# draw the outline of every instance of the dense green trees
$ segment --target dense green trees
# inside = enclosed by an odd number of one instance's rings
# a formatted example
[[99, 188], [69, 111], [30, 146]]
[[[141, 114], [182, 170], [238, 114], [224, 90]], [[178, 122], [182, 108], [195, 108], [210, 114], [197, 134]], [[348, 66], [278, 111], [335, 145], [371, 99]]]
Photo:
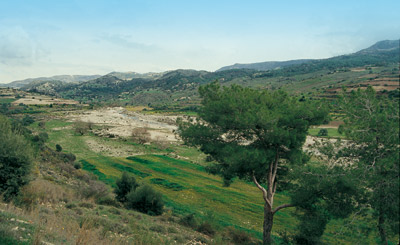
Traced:
[[381, 242], [386, 244], [388, 239], [388, 231], [399, 236], [399, 123], [399, 101], [390, 99], [384, 95], [380, 96], [370, 87], [363, 91], [353, 91], [347, 96], [342, 96], [340, 104], [344, 114], [344, 120], [345, 124], [343, 130], [352, 143], [345, 146], [337, 155], [337, 157], [350, 159], [353, 162], [351, 174], [357, 178], [360, 188], [359, 192], [363, 192], [363, 201], [367, 203], [373, 210], [373, 214], [376, 219]]
[[[274, 207], [273, 203], [275, 194], [278, 188], [282, 188], [285, 179], [285, 175], [291, 171], [292, 167], [302, 165], [308, 160], [308, 156], [303, 153], [302, 148], [309, 126], [322, 123], [327, 118], [328, 110], [323, 105], [308, 101], [300, 102], [281, 91], [261, 91], [235, 86], [221, 88], [217, 82], [199, 88], [199, 92], [202, 98], [202, 107], [199, 113], [199, 118], [195, 121], [179, 121], [179, 131], [182, 138], [188, 145], [199, 146], [201, 150], [212, 157], [217, 162], [210, 170], [223, 176], [226, 184], [230, 183], [234, 177], [250, 180], [260, 189], [265, 202], [264, 211], [263, 240], [264, 244], [271, 243], [271, 233], [274, 215], [281, 209], [294, 205], [289, 203]], [[264, 182], [267, 188], [262, 187]]]
[[3, 196], [4, 200], [8, 201], [13, 197], [18, 194], [20, 188], [28, 182], [28, 174], [29, 174], [32, 161], [32, 152], [29, 141], [26, 140], [21, 131], [17, 130], [17, 128], [13, 128], [9, 120], [0, 114], [0, 187], [0, 192]]

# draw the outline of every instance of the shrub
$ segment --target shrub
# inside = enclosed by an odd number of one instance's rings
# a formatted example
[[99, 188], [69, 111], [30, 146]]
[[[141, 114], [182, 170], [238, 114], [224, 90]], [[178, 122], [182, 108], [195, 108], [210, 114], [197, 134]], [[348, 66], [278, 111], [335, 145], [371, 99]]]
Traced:
[[75, 162], [74, 164], [74, 168], [77, 169], [81, 169], [82, 168], [82, 164], [78, 162]]
[[133, 142], [137, 143], [142, 144], [146, 143], [150, 141], [150, 134], [146, 128], [136, 128], [132, 130], [131, 137], [133, 141]]
[[257, 244], [251, 236], [247, 233], [243, 231], [235, 229], [235, 228], [232, 227], [228, 227], [225, 229], [226, 237], [228, 237], [232, 240], [233, 244]]
[[40, 121], [38, 125], [40, 128], [45, 129], [45, 123], [46, 125], [45, 121]]
[[84, 208], [93, 209], [94, 207], [95, 206], [91, 203], [83, 202], [79, 204], [79, 206]]
[[70, 209], [76, 208], [77, 206], [77, 205], [73, 203], [69, 203], [65, 205], [65, 208]]
[[166, 233], [166, 228], [164, 226], [160, 225], [156, 225], [151, 227], [150, 226], [149, 230], [154, 231], [160, 233]]
[[107, 187], [104, 183], [97, 181], [89, 181], [88, 186], [82, 189], [81, 194], [82, 197], [87, 198], [92, 198], [92, 197], [98, 200], [107, 196], [108, 196], [109, 192]]
[[130, 176], [126, 173], [124, 172], [121, 178], [116, 181], [116, 187], [114, 191], [114, 192], [116, 195], [116, 199], [121, 202], [126, 202], [126, 197], [129, 192], [133, 190], [134, 191], [139, 185], [136, 181], [135, 177], [134, 176]]
[[75, 161], [76, 160], [76, 156], [74, 154], [70, 153], [60, 153], [61, 157], [64, 161], [65, 162], [71, 162], [71, 163]]
[[214, 236], [216, 232], [215, 229], [209, 222], [206, 221], [200, 225], [197, 229], [197, 231], [206, 235], [210, 236]]
[[79, 121], [74, 124], [74, 129], [75, 133], [80, 134], [78, 135], [83, 135], [87, 133], [88, 131], [92, 129], [92, 123]]
[[25, 126], [27, 126], [35, 122], [35, 121], [31, 116], [27, 115], [22, 119], [22, 124]]
[[158, 215], [162, 214], [164, 203], [161, 194], [155, 191], [150, 185], [144, 185], [139, 187], [135, 190], [130, 191], [126, 197], [126, 204], [127, 208], [136, 210], [140, 212], [146, 213], [150, 215]]
[[174, 227], [168, 227], [167, 229], [168, 233], [178, 233], [178, 229]]
[[181, 218], [179, 222], [180, 224], [191, 228], [194, 229], [198, 226], [197, 220], [196, 219], [193, 213], [191, 214], [189, 214]]
[[109, 196], [104, 196], [106, 197], [101, 197], [96, 200], [96, 204], [109, 206], [120, 207], [121, 207], [120, 203], [117, 202], [113, 197]]
[[58, 144], [56, 144], [56, 150], [57, 152], [61, 152], [62, 151], [62, 147]]
[[11, 124], [7, 118], [0, 115], [0, 186], [0, 193], [3, 193], [3, 199], [7, 201], [11, 200], [11, 198], [17, 195], [21, 187], [27, 184], [29, 180], [28, 175], [30, 171], [32, 159], [32, 153], [29, 142], [20, 134], [12, 131]]
[[317, 135], [318, 136], [328, 136], [328, 130], [324, 128], [320, 129], [320, 130]]
[[37, 145], [40, 147], [43, 147], [45, 142], [48, 140], [48, 134], [44, 132], [43, 132], [39, 133], [40, 134], [34, 136], [32, 140]]

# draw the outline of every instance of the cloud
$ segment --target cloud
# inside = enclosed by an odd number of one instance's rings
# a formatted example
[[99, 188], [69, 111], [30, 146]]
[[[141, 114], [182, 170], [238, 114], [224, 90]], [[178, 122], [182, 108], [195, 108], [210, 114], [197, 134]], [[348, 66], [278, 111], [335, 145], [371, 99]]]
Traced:
[[128, 35], [114, 34], [101, 34], [103, 35], [99, 35], [96, 39], [96, 41], [105, 41], [110, 43], [113, 45], [125, 48], [133, 49], [146, 52], [153, 51], [154, 51], [160, 48], [156, 46], [157, 45], [143, 43], [134, 41], [132, 40], [132, 36]]
[[48, 51], [42, 48], [38, 44], [23, 28], [19, 27], [12, 28], [1, 28], [0, 35], [0, 63], [10, 66], [30, 66], [32, 65], [41, 58], [48, 55]]

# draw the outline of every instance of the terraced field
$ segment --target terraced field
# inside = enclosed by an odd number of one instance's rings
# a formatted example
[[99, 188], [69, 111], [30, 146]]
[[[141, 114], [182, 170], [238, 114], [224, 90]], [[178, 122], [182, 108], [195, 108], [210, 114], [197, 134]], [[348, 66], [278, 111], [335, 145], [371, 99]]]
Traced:
[[[262, 239], [263, 201], [258, 189], [251, 183], [237, 180], [229, 187], [223, 187], [223, 183], [220, 177], [211, 175], [205, 172], [204, 167], [188, 162], [161, 155], [151, 154], [124, 158], [98, 157], [82, 160], [83, 169], [90, 171], [97, 175], [99, 179], [112, 186], [116, 185], [115, 180], [120, 177], [123, 171], [133, 174], [139, 181], [150, 184], [163, 194], [163, 198], [166, 202], [166, 208], [179, 215], [194, 214], [198, 219], [210, 221], [221, 226], [232, 226], [246, 231]], [[281, 233], [293, 234], [296, 229], [297, 222], [294, 209], [287, 209], [282, 212], [278, 212], [275, 217], [273, 235], [277, 237]], [[329, 223], [322, 239], [329, 244], [333, 244], [338, 241], [357, 241], [357, 237], [350, 238], [346, 235], [347, 229], [344, 225], [349, 222], [345, 220], [337, 220]], [[283, 193], [276, 195], [275, 206], [288, 202], [290, 198]], [[369, 221], [352, 220], [358, 226], [364, 226]]]
[[[199, 219], [213, 217], [214, 221], [223, 226], [237, 226], [254, 234], [258, 237], [261, 237], [263, 203], [258, 189], [250, 183], [246, 183], [242, 181], [236, 181], [229, 187], [223, 187], [223, 183], [220, 177], [210, 175], [204, 171], [204, 167], [188, 162], [172, 158], [162, 155], [143, 155], [134, 157], [122, 158], [118, 158], [100, 157], [81, 160], [84, 169], [92, 172], [98, 176], [100, 180], [113, 186], [116, 178], [120, 176], [123, 171], [131, 173], [139, 180], [146, 183], [150, 183], [163, 194], [166, 201], [166, 206], [174, 212], [181, 215], [186, 214], [195, 213]], [[290, 210], [278, 214], [276, 218], [276, 223], [275, 230], [290, 229], [294, 229], [295, 221]], [[277, 205], [289, 200], [285, 195], [279, 195], [277, 199]]]

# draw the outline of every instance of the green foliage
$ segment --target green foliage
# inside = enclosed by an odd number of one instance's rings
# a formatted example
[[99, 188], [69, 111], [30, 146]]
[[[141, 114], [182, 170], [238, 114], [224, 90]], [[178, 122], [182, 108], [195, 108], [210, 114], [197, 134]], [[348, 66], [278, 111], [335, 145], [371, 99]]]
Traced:
[[37, 135], [33, 136], [32, 141], [40, 148], [42, 148], [43, 147], [45, 143], [48, 139], [49, 138], [47, 133], [45, 132], [41, 132]]
[[[289, 170], [296, 166], [301, 166], [310, 159], [302, 150], [308, 131], [309, 127], [327, 121], [328, 109], [324, 104], [312, 101], [299, 101], [282, 91], [259, 91], [234, 85], [221, 88], [218, 83], [213, 83], [199, 88], [199, 92], [202, 99], [202, 107], [199, 112], [199, 117], [195, 122], [178, 120], [179, 134], [186, 143], [192, 146], [199, 146], [201, 151], [210, 155], [217, 163], [209, 168], [210, 172], [217, 173], [223, 176], [225, 185], [229, 186], [235, 177], [254, 181], [263, 194], [266, 205], [264, 219], [264, 243], [271, 243], [270, 237], [274, 215], [277, 211], [273, 211], [273, 198], [278, 186], [290, 189], [290, 184], [286, 181]], [[258, 181], [268, 184], [268, 191], [259, 185]], [[280, 208], [292, 206], [288, 204]]]
[[214, 236], [216, 232], [215, 228], [208, 222], [206, 221], [199, 225], [199, 228], [198, 226], [197, 231], [206, 235], [210, 236]]
[[18, 132], [12, 130], [11, 124], [7, 118], [0, 115], [0, 187], [0, 191], [3, 195], [4, 200], [8, 201], [19, 193], [20, 188], [29, 182], [28, 175], [30, 172], [32, 161], [32, 151], [29, 142]]
[[[179, 122], [180, 134], [184, 141], [190, 145], [198, 145], [204, 153], [209, 154], [219, 163], [219, 171], [225, 179], [229, 180], [236, 176], [250, 180], [253, 173], [260, 180], [265, 180], [268, 170], [268, 165], [276, 156], [277, 149], [280, 158], [289, 160], [293, 164], [302, 163], [304, 159], [301, 150], [302, 145], [305, 140], [309, 126], [323, 122], [327, 114], [327, 108], [322, 106], [317, 109], [317, 104], [310, 102], [300, 102], [281, 91], [258, 91], [238, 86], [225, 87], [222, 90], [217, 83], [201, 87], [199, 91], [203, 99], [203, 107], [199, 113], [201, 120], [195, 123]], [[287, 151], [280, 151], [281, 147], [287, 148]], [[244, 145], [243, 142], [250, 142]]]
[[320, 129], [317, 135], [318, 136], [328, 136], [328, 130], [324, 128], [323, 128], [321, 129]]
[[242, 230], [235, 229], [234, 227], [227, 227], [224, 233], [227, 234], [223, 237], [228, 240], [229, 240], [234, 244], [239, 245], [243, 245], [258, 244], [258, 242], [254, 241], [254, 239], [247, 233]]
[[399, 190], [399, 147], [400, 143], [399, 136], [399, 101], [390, 99], [383, 95], [379, 96], [370, 86], [364, 91], [353, 91], [348, 95], [341, 97], [340, 105], [344, 114], [344, 125], [342, 129], [348, 138], [355, 142], [343, 148], [336, 156], [353, 159], [354, 163], [351, 174], [357, 178], [361, 191], [365, 192], [364, 198], [374, 211], [374, 216], [377, 220], [378, 226], [378, 230], [380, 234], [382, 243], [387, 243], [388, 232], [392, 232], [398, 236], [399, 226], [399, 192], [393, 190]]
[[62, 149], [61, 145], [57, 144], [56, 145], [56, 150], [57, 152], [61, 152], [62, 150]]
[[82, 164], [79, 162], [75, 162], [74, 164], [74, 168], [77, 169], [81, 169], [82, 168]]
[[22, 122], [23, 126], [27, 126], [35, 122], [34, 118], [28, 115], [26, 115], [22, 120]]
[[316, 244], [320, 242], [320, 238], [323, 234], [326, 226], [332, 218], [345, 218], [355, 211], [358, 204], [355, 200], [362, 195], [358, 191], [356, 182], [353, 176], [347, 175], [345, 170], [339, 166], [331, 168], [326, 166], [320, 166], [316, 167], [309, 164], [306, 167], [297, 169], [294, 173], [296, 181], [295, 190], [291, 195], [292, 202], [296, 207], [298, 212], [297, 217], [300, 222], [298, 228], [298, 233], [294, 238], [298, 244]]
[[162, 199], [162, 195], [154, 190], [151, 186], [147, 185], [142, 185], [135, 190], [131, 190], [126, 197], [126, 206], [131, 209], [134, 209], [141, 212], [146, 213], [150, 215], [158, 215], [162, 214], [164, 205], [164, 201]]
[[116, 187], [114, 191], [114, 192], [116, 195], [116, 199], [121, 202], [125, 203], [127, 200], [127, 194], [132, 191], [135, 191], [136, 189], [139, 185], [136, 180], [135, 177], [131, 176], [129, 176], [125, 171], [122, 175], [121, 179], [118, 179], [116, 182]]
[[198, 225], [198, 222], [196, 218], [194, 213], [192, 213], [187, 215], [186, 215], [182, 217], [179, 221], [180, 224], [191, 228], [195, 230]]

